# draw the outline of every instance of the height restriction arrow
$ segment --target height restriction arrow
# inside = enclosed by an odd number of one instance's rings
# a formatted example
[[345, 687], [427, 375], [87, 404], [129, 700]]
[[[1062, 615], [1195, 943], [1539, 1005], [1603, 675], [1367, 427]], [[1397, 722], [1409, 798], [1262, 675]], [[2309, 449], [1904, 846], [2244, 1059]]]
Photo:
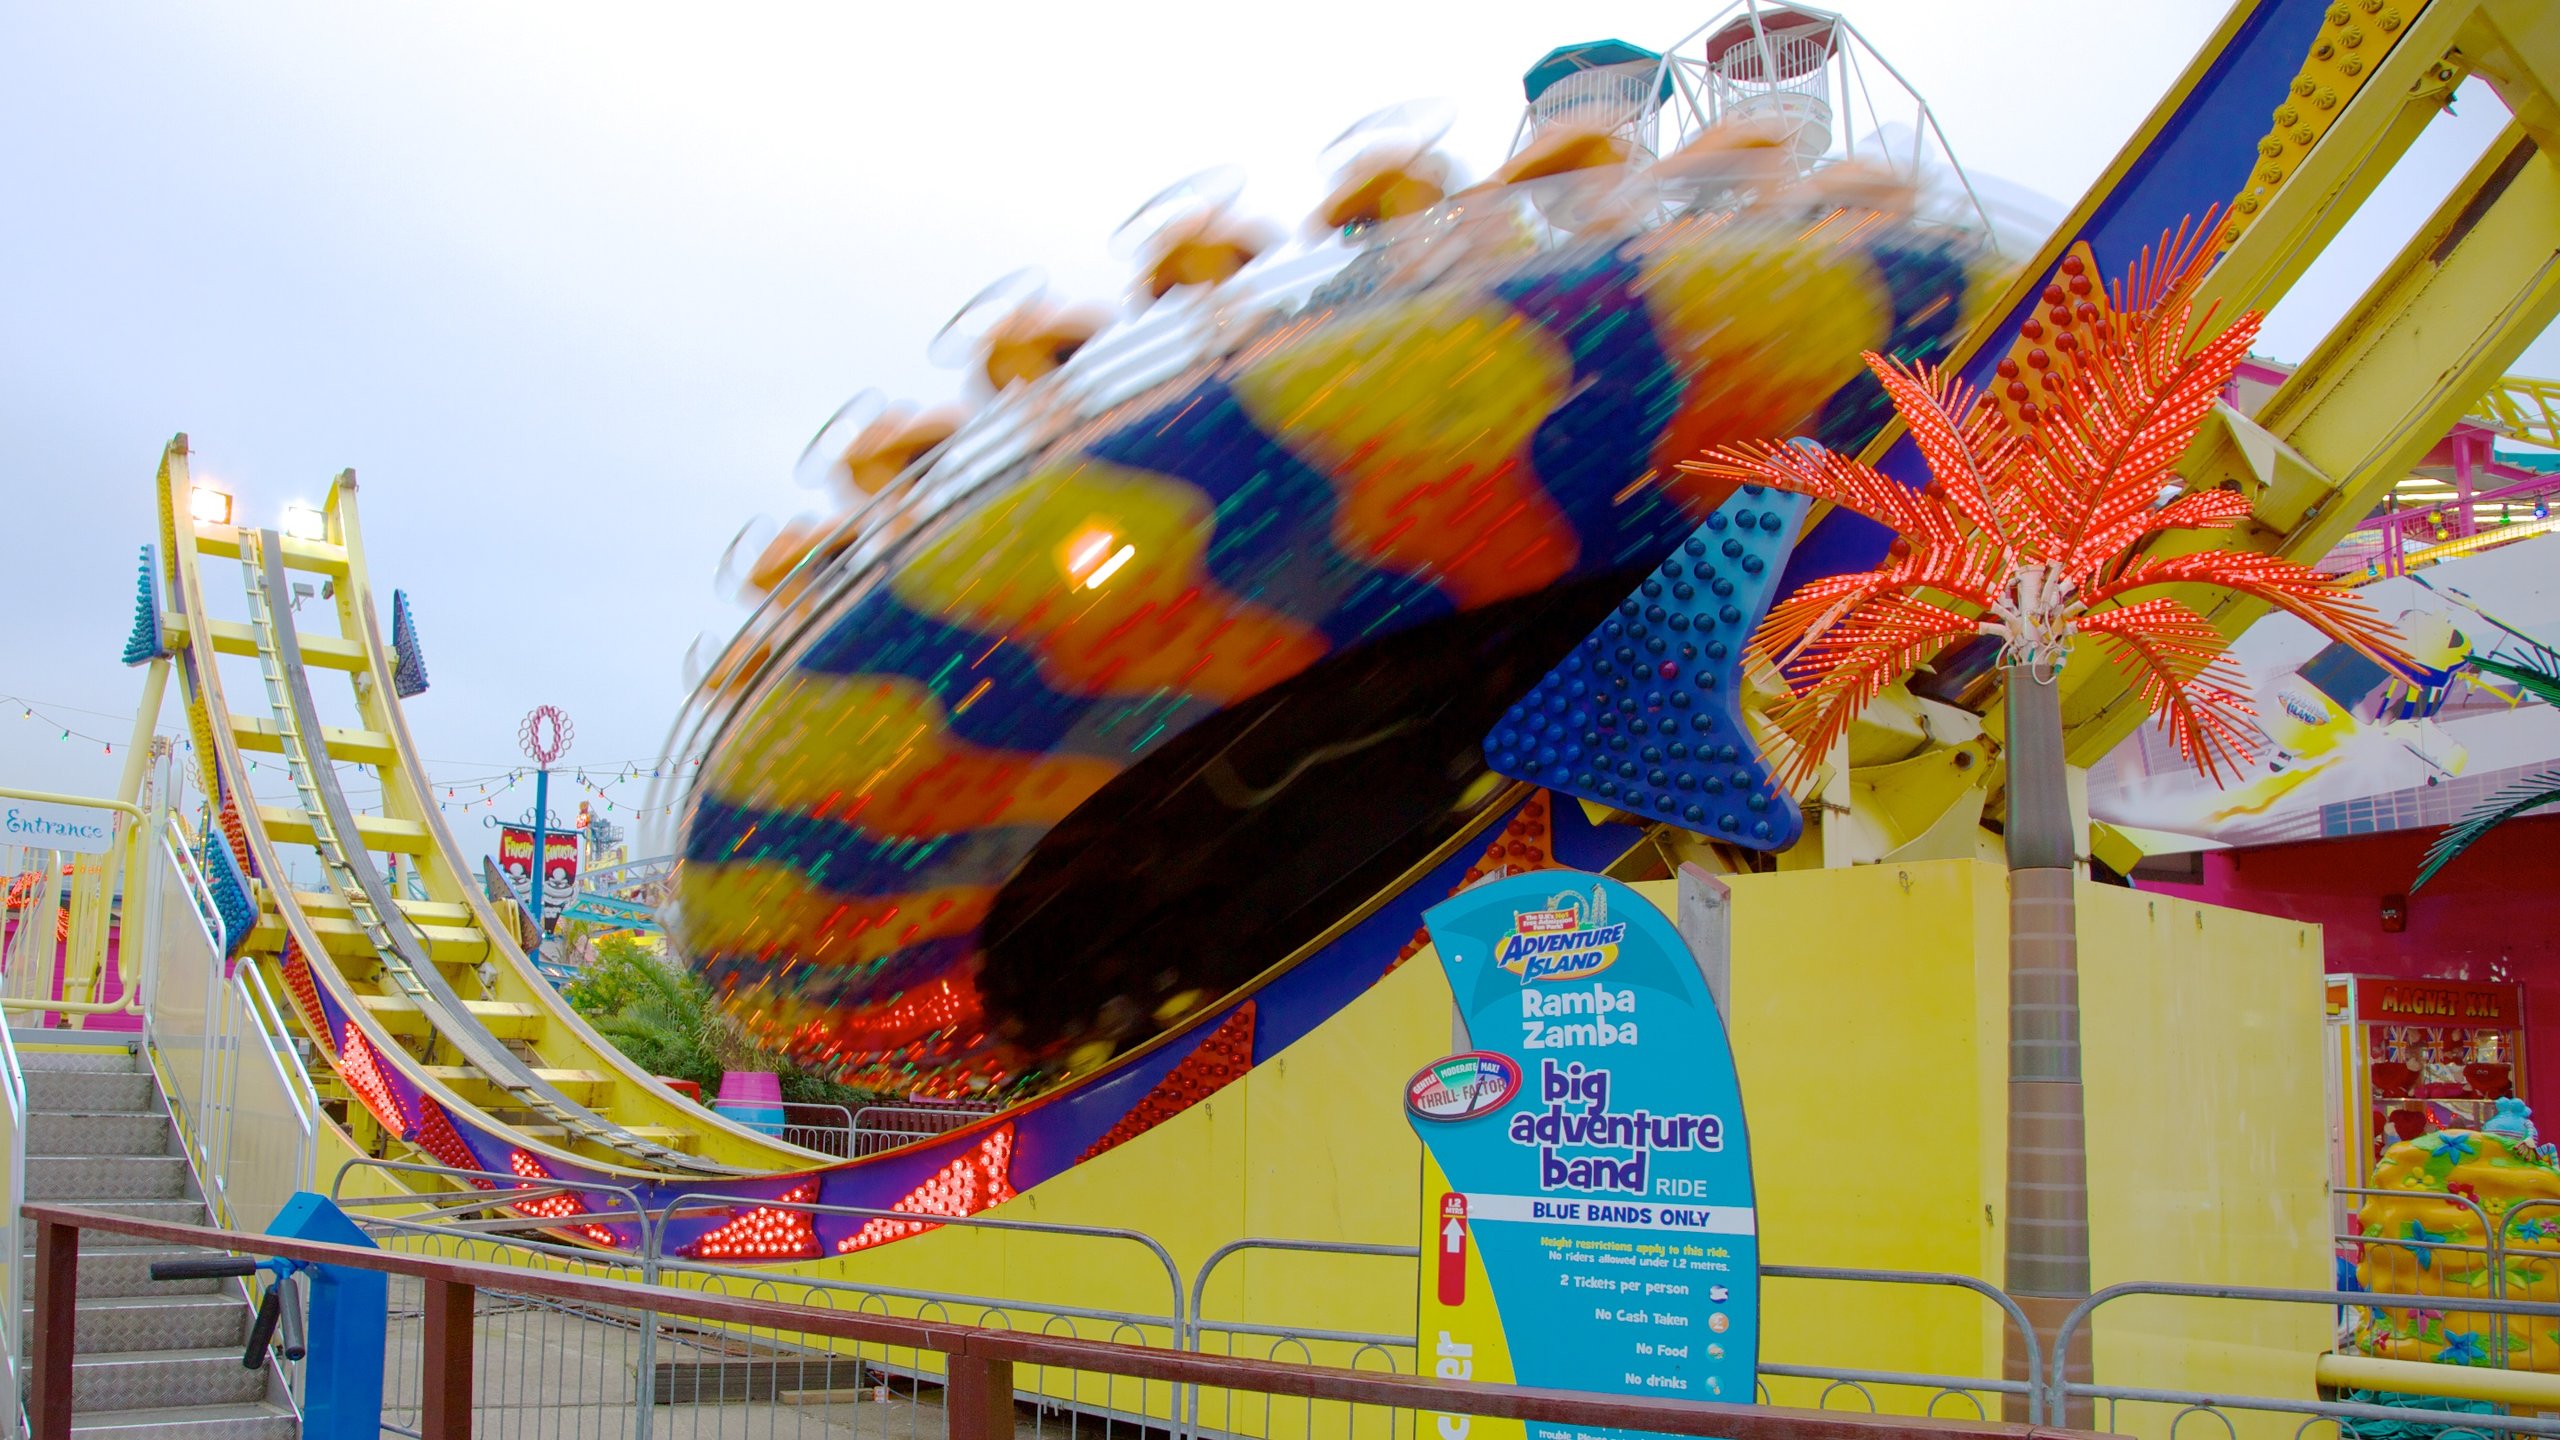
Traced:
[[1456, 1306], [1463, 1303], [1466, 1277], [1467, 1211], [1466, 1196], [1448, 1192], [1443, 1196], [1441, 1210], [1443, 1217], [1437, 1279], [1438, 1301], [1445, 1306]]

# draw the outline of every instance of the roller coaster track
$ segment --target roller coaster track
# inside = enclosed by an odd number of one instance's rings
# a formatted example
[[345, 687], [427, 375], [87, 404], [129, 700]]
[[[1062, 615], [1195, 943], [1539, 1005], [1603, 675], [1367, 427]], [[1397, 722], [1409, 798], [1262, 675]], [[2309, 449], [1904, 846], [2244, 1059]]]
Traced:
[[723, 1170], [621, 1128], [568, 1099], [499, 1043], [428, 958], [413, 927], [399, 914], [384, 879], [365, 850], [347, 843], [356, 826], [334, 768], [315, 756], [303, 737], [321, 732], [290, 608], [278, 609], [274, 597], [289, 593], [280, 556], [266, 544], [274, 532], [242, 533], [240, 548], [260, 667], [277, 726], [278, 737], [333, 890], [345, 899], [392, 985], [429, 1017], [431, 1027], [465, 1056], [469, 1065], [523, 1106], [583, 1141], [651, 1166], [694, 1171]]
[[2520, 438], [2544, 446], [2560, 447], [2560, 380], [2508, 374], [2483, 396], [2473, 413], [2494, 422]]
[[[164, 456], [160, 500], [169, 630], [205, 789], [229, 819], [261, 912], [247, 950], [272, 976], [311, 1040], [322, 1093], [344, 1101], [344, 1122], [360, 1148], [454, 1163], [454, 1142], [436, 1138], [463, 1133], [506, 1147], [519, 1170], [703, 1179], [809, 1168], [827, 1159], [741, 1128], [677, 1097], [594, 1034], [543, 979], [485, 898], [443, 824], [401, 718], [364, 574], [351, 475], [341, 475], [327, 502], [327, 541], [193, 521], [184, 436]], [[247, 623], [212, 618], [201, 558], [237, 558], [246, 602]], [[225, 701], [218, 655], [254, 660], [269, 713], [233, 714]], [[291, 571], [327, 577], [340, 634], [304, 634]], [[246, 752], [280, 755], [298, 805], [261, 804], [251, 790]], [[329, 669], [349, 675], [360, 724], [325, 725], [311, 676]], [[367, 765], [384, 784], [380, 813], [359, 813], [338, 781], [338, 763]], [[397, 896], [375, 860], [376, 851], [411, 856], [428, 893], [423, 901]], [[283, 847], [308, 845], [319, 857], [323, 888], [305, 893], [287, 879]]]

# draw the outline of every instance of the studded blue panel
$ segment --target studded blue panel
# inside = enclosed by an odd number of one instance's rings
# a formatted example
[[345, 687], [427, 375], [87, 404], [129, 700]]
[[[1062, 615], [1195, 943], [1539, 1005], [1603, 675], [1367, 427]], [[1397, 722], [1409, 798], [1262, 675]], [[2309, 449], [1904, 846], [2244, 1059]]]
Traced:
[[1619, 607], [1619, 611], [1509, 711], [1484, 742], [1496, 771], [1583, 798], [1672, 822], [1716, 839], [1771, 852], [1788, 848], [1802, 836], [1803, 816], [1792, 798], [1771, 783], [1769, 767], [1740, 717], [1742, 657], [1748, 637], [1769, 609], [1809, 500], [1748, 485], [1731, 497]]
[[395, 589], [393, 599], [394, 690], [403, 699], [423, 693], [428, 688], [429, 680], [410, 607], [404, 591]]
[[208, 889], [220, 928], [220, 939], [226, 959], [238, 957], [256, 924], [258, 909], [236, 855], [224, 840], [219, 828], [209, 822], [204, 833], [201, 854]]
[[171, 657], [165, 638], [161, 607], [154, 574], [154, 547], [145, 544], [140, 550], [140, 567], [134, 621], [122, 655], [123, 664], [131, 666]]

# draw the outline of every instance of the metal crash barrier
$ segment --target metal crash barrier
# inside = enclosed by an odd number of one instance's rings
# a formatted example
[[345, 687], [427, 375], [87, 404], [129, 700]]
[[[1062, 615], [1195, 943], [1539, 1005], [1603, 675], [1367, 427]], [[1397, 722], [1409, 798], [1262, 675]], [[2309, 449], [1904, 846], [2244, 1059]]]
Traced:
[[[2404, 1426], [2423, 1423], [2445, 1440], [2468, 1434], [2483, 1437], [2496, 1434], [2560, 1435], [2560, 1419], [2544, 1414], [2448, 1413], [2345, 1401], [2309, 1400], [2079, 1382], [2057, 1372], [2046, 1378], [2045, 1414], [2067, 1414], [2070, 1400], [2083, 1399], [2102, 1404], [2101, 1423], [2115, 1430], [2126, 1405], [2145, 1404], [2171, 1408], [2170, 1435], [2191, 1415], [2206, 1414], [2219, 1421], [2224, 1432], [2232, 1433], [2227, 1411], [2251, 1411], [2305, 1416], [2302, 1429], [2327, 1420], [2342, 1434], [2354, 1434], [2346, 1422]], [[2134, 1295], [2269, 1304], [2397, 1310], [2439, 1309], [2447, 1305], [2445, 1297], [2368, 1292], [2129, 1281], [2100, 1290], [2072, 1310], [2057, 1333], [2056, 1348], [2067, 1348], [2073, 1336], [2105, 1305]], [[2465, 1297], [2459, 1304], [2465, 1313], [2529, 1316], [2547, 1323], [2560, 1323], [2560, 1304]], [[2397, 1366], [2393, 1373], [2415, 1380], [2437, 1371], [2447, 1386], [2470, 1379], [2467, 1368], [2418, 1362], [2378, 1362]]]
[[[773, 1392], [842, 1411], [822, 1433], [861, 1432], [864, 1406], [884, 1433], [943, 1434], [954, 1440], [1009, 1440], [1046, 1433], [1048, 1412], [1018, 1403], [1019, 1371], [1062, 1371], [1110, 1383], [1207, 1388], [1304, 1400], [1341, 1416], [1343, 1434], [1418, 1434], [1417, 1416], [1440, 1415], [1439, 1434], [1464, 1434], [1469, 1418], [1515, 1419], [1585, 1430], [1604, 1427], [1741, 1440], [1871, 1440], [1918, 1435], [1933, 1440], [2026, 1440], [2075, 1434], [2026, 1426], [1587, 1395], [1194, 1354], [1179, 1349], [1035, 1335], [1000, 1328], [913, 1320], [345, 1246], [158, 1223], [96, 1211], [41, 1205], [26, 1207], [38, 1244], [29, 1414], [38, 1440], [70, 1440], [77, 1260], [83, 1230], [204, 1249], [372, 1271], [416, 1281], [422, 1298], [416, 1367], [424, 1382], [415, 1431], [423, 1440], [462, 1440], [488, 1421], [502, 1429], [509, 1371], [541, 1362], [512, 1345], [483, 1347], [493, 1304], [535, 1302], [580, 1314], [636, 1317], [641, 1325], [712, 1335], [789, 1340], [808, 1357], [767, 1381]], [[938, 1372], [941, 1382], [865, 1398], [874, 1362], [900, 1363], [911, 1372]], [[623, 1431], [607, 1400], [587, 1409], [596, 1433]], [[753, 1433], [716, 1414], [702, 1433]], [[1075, 1434], [1111, 1426], [1071, 1419], [1054, 1427]]]
[[[884, 1210], [768, 1202], [768, 1206], [912, 1225], [1115, 1246], [1135, 1267], [1110, 1271], [1119, 1309], [1091, 1296], [1043, 1294], [1048, 1268], [1025, 1258], [1002, 1295], [961, 1295], [887, 1281], [843, 1279], [686, 1256], [670, 1241], [679, 1220], [728, 1213], [733, 1201], [696, 1195], [648, 1210], [636, 1193], [603, 1186], [575, 1186], [580, 1222], [612, 1227], [615, 1249], [574, 1245], [547, 1235], [566, 1187], [427, 1165], [361, 1159], [342, 1168], [332, 1190], [384, 1249], [573, 1277], [658, 1285], [724, 1299], [923, 1324], [956, 1324], [1074, 1342], [1129, 1344], [1208, 1357], [1408, 1376], [1418, 1373], [1408, 1316], [1348, 1312], [1329, 1299], [1326, 1264], [1412, 1266], [1415, 1246], [1247, 1236], [1214, 1249], [1185, 1280], [1164, 1245], [1137, 1231], [992, 1217], [925, 1217]], [[2033, 1425], [2097, 1405], [2098, 1421], [2176, 1437], [2195, 1419], [2211, 1434], [2237, 1433], [2236, 1416], [2294, 1417], [2298, 1432], [2399, 1420], [2486, 1438], [2505, 1433], [2560, 1435], [2560, 1423], [2532, 1414], [2560, 1409], [2560, 1375], [2302, 1352], [2299, 1376], [2270, 1395], [2062, 1381], [2016, 1302], [1991, 1283], [1963, 1274], [1770, 1264], [1761, 1273], [1769, 1283], [1939, 1288], [1987, 1301], [2024, 1365], [2018, 1378], [1869, 1367], [1782, 1351], [1762, 1356], [1759, 1400], [1774, 1402], [1769, 1381], [1801, 1382], [1790, 1402], [1840, 1415], [1894, 1410], [1930, 1419], [1987, 1420], [2001, 1404]], [[750, 1332], [571, 1305], [484, 1285], [483, 1331], [585, 1378], [556, 1394], [534, 1395], [528, 1378], [504, 1404], [527, 1434], [723, 1434], [709, 1417], [743, 1406], [822, 1418], [832, 1405], [863, 1404], [854, 1428], [941, 1393], [941, 1355], [873, 1350], [852, 1361], [824, 1336]], [[1315, 1433], [1352, 1412], [1288, 1393], [1209, 1385], [1169, 1391], [1152, 1379], [1026, 1365], [1016, 1376], [1018, 1400], [1033, 1412], [1029, 1428], [1138, 1426], [1182, 1436], [1261, 1438]], [[2110, 1287], [2074, 1317], [2074, 1334], [2100, 1322], [2099, 1305], [2139, 1294], [2218, 1306], [2330, 1306], [2342, 1313], [2423, 1309], [2531, 1317], [2537, 1325], [2560, 1326], [2560, 1303], [2509, 1299], [2484, 1288], [2513, 1261], [2551, 1253], [2507, 1248], [2519, 1216], [2507, 1214], [2489, 1242], [2350, 1236], [2357, 1244], [2423, 1250], [2439, 1283], [2418, 1294], [2149, 1283]], [[411, 1433], [424, 1404], [414, 1334], [426, 1323], [422, 1282], [395, 1275], [386, 1418], [393, 1433]], [[2345, 1388], [2482, 1401], [2515, 1409], [2516, 1415], [2446, 1412], [2418, 1423], [2409, 1409], [2318, 1398]], [[1239, 1314], [1240, 1261], [1258, 1253], [1290, 1266], [1297, 1299]], [[349, 1179], [368, 1171], [402, 1187], [439, 1179], [447, 1191], [348, 1198]], [[1345, 1433], [1411, 1440], [1416, 1432], [1374, 1417]], [[2481, 1291], [2460, 1286], [2485, 1267]]]

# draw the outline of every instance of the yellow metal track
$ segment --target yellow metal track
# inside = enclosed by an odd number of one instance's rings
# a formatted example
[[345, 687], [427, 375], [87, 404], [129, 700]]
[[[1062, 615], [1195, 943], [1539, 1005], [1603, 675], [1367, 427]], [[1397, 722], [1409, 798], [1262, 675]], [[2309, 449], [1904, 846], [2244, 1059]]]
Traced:
[[[261, 916], [249, 944], [264, 965], [278, 966], [288, 944], [309, 962], [313, 982], [334, 994], [369, 1047], [447, 1109], [479, 1118], [533, 1155], [630, 1176], [707, 1176], [809, 1168], [827, 1159], [737, 1126], [676, 1095], [597, 1036], [530, 964], [511, 927], [488, 903], [443, 822], [406, 730], [374, 611], [355, 511], [353, 475], [341, 475], [326, 503], [327, 539], [314, 541], [192, 521], [184, 436], [163, 457], [160, 501], [175, 645], [207, 644], [186, 658], [188, 721], [210, 791], [249, 797], [247, 753], [280, 755], [297, 791], [290, 804], [243, 802], [240, 819], [257, 873]], [[289, 604], [287, 570], [327, 576], [339, 633], [305, 635]], [[239, 560], [249, 621], [209, 620], [202, 557]], [[219, 656], [254, 660], [269, 714], [234, 714], [225, 699]], [[311, 685], [324, 672], [348, 677], [357, 724], [320, 724]], [[315, 892], [277, 884], [284, 845], [310, 845], [322, 861], [323, 887]], [[340, 763], [367, 765], [383, 784], [378, 808], [356, 812], [335, 780]], [[395, 897], [374, 866], [377, 852], [408, 857], [427, 898]], [[350, 1107], [351, 1129], [372, 1130], [361, 1109]], [[324, 1037], [333, 1054], [346, 1037]], [[373, 1132], [374, 1149], [393, 1142]]]

